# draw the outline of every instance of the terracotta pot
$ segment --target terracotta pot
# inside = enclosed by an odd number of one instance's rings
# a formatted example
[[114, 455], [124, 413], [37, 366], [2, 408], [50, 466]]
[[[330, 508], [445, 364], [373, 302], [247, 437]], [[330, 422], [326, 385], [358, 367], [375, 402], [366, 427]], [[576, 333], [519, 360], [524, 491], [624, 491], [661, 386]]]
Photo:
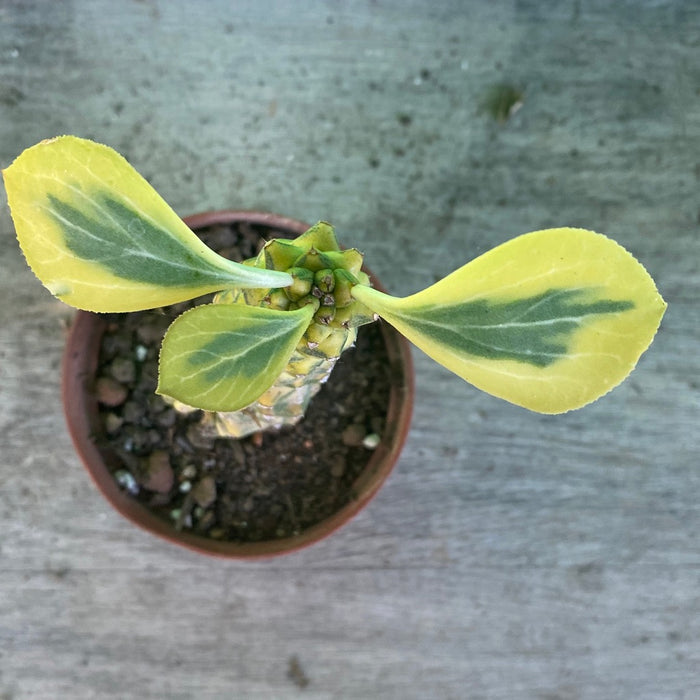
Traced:
[[[331, 516], [293, 536], [257, 542], [241, 543], [213, 539], [190, 532], [178, 530], [170, 523], [150, 511], [146, 505], [133, 498], [118, 485], [105, 460], [112, 459], [98, 448], [94, 437], [104, 433], [93, 388], [101, 340], [106, 324], [102, 315], [82, 311], [77, 314], [69, 334], [63, 362], [63, 401], [68, 427], [76, 449], [96, 485], [109, 502], [124, 516], [137, 525], [171, 542], [200, 552], [224, 557], [242, 559], [265, 557], [291, 552], [316, 542], [338, 529], [367, 505], [391, 472], [407, 436], [412, 410], [414, 388], [412, 364], [408, 342], [390, 326], [382, 324], [382, 333], [391, 366], [392, 383], [384, 433], [378, 447], [370, 453], [366, 466], [354, 483], [356, 497]], [[237, 211], [218, 211], [191, 216], [184, 221], [194, 230], [217, 224], [245, 222], [273, 227], [297, 235], [309, 228], [305, 223], [268, 213]], [[367, 270], [376, 288], [383, 289], [374, 276]]]

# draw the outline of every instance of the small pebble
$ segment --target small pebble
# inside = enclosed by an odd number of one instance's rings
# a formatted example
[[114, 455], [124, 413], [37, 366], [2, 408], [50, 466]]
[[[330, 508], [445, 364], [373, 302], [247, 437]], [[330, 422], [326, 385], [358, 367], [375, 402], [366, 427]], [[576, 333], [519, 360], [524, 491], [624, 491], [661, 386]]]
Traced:
[[133, 475], [129, 472], [125, 470], [119, 470], [113, 474], [118, 484], [134, 495], [139, 493], [139, 487]]
[[150, 411], [154, 413], [159, 413], [165, 410], [167, 406], [165, 402], [162, 397], [156, 394], [150, 394], [147, 399]]
[[115, 433], [119, 430], [123, 423], [123, 418], [114, 413], [111, 412], [106, 414], [104, 421], [105, 428], [108, 433]]
[[142, 485], [149, 490], [161, 493], [166, 493], [170, 491], [173, 485], [174, 480], [174, 476], [168, 453], [162, 450], [157, 450], [150, 455], [147, 462], [145, 479], [143, 480]]
[[133, 361], [127, 358], [116, 358], [109, 366], [108, 371], [111, 376], [116, 380], [121, 383], [127, 384], [133, 382], [135, 378], [135, 366]]
[[148, 348], [143, 345], [137, 345], [134, 351], [135, 357], [137, 361], [142, 362], [147, 358], [148, 354]]
[[192, 487], [192, 483], [188, 480], [181, 482], [179, 486], [179, 491], [182, 493], [187, 493], [191, 491]]
[[381, 440], [379, 435], [375, 433], [371, 433], [364, 438], [361, 444], [367, 449], [373, 450], [380, 444]]
[[142, 449], [148, 442], [148, 434], [144, 429], [137, 425], [128, 423], [123, 426], [122, 433], [124, 436], [124, 442], [125, 446], [128, 444], [127, 450], [131, 451], [137, 451]]
[[343, 444], [350, 446], [358, 446], [362, 444], [366, 434], [364, 426], [358, 423], [353, 423], [344, 430], [341, 437]]
[[126, 421], [134, 423], [138, 422], [145, 414], [145, 409], [144, 405], [136, 401], [127, 401], [124, 405], [123, 416]]
[[124, 403], [128, 395], [128, 391], [126, 387], [121, 384], [111, 377], [101, 377], [97, 379], [95, 388], [97, 400], [101, 404], [112, 407], [117, 407]]
[[190, 479], [194, 478], [197, 474], [197, 470], [196, 466], [192, 464], [188, 464], [182, 469], [181, 476], [184, 479]]
[[216, 499], [217, 493], [215, 479], [211, 476], [205, 476], [199, 480], [192, 490], [192, 495], [195, 502], [202, 508], [207, 508], [213, 504]]

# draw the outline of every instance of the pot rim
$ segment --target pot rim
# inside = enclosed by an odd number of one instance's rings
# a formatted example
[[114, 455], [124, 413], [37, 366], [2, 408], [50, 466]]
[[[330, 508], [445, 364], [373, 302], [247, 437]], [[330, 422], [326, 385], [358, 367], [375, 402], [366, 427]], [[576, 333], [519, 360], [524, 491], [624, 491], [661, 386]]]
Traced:
[[[324, 539], [349, 521], [370, 502], [395, 466], [409, 431], [415, 390], [412, 358], [408, 341], [389, 325], [380, 321], [382, 334], [391, 366], [391, 383], [386, 426], [381, 442], [370, 455], [367, 464], [354, 483], [356, 496], [332, 515], [297, 534], [279, 539], [240, 543], [212, 539], [176, 528], [120, 488], [106, 462], [109, 457], [101, 452], [95, 438], [102, 430], [99, 420], [98, 405], [90, 382], [97, 369], [99, 343], [106, 326], [103, 315], [79, 310], [70, 329], [62, 361], [62, 398], [67, 425], [75, 448], [90, 476], [101, 493], [120, 514], [138, 526], [170, 542], [201, 553], [232, 559], [257, 559], [294, 552]], [[298, 220], [265, 212], [242, 210], [221, 210], [196, 214], [182, 219], [190, 228], [195, 229], [217, 224], [247, 222], [281, 229], [300, 234], [310, 227]], [[386, 291], [369, 269], [365, 268], [377, 290]], [[86, 355], [83, 348], [87, 346], [91, 351]]]

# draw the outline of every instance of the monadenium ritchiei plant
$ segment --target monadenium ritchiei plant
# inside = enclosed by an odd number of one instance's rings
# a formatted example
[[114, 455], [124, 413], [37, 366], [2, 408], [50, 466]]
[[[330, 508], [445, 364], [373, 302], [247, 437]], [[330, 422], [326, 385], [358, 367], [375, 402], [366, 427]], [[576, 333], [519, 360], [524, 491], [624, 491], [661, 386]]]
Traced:
[[426, 289], [400, 299], [374, 289], [362, 268], [363, 256], [356, 248], [341, 249], [331, 226], [322, 221], [294, 240], [268, 240], [257, 257], [241, 264], [227, 260], [203, 244], [144, 179], [114, 150], [88, 140], [65, 135], [28, 148], [3, 173], [8, 199], [21, 247], [34, 273], [55, 296], [74, 307], [100, 312], [126, 312], [160, 307], [214, 292], [213, 302], [197, 306], [175, 319], [164, 337], [160, 355], [158, 392], [183, 407], [194, 407], [208, 411], [220, 434], [237, 435], [296, 422], [342, 352], [353, 345], [358, 327], [381, 317], [436, 361], [478, 388], [525, 408], [544, 413], [560, 413], [583, 406], [609, 391], [629, 374], [653, 338], [666, 307], [649, 274], [633, 256], [610, 238], [584, 229], [552, 228], [517, 237], [478, 257]]

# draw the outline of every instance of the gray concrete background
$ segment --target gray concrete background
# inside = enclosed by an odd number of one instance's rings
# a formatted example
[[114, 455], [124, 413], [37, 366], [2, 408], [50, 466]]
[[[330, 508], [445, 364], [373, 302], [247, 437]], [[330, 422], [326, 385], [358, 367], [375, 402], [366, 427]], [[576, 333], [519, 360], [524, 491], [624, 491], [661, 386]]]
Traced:
[[[332, 539], [293, 556], [252, 565], [213, 560], [187, 553], [133, 529], [101, 500], [77, 461], [63, 424], [57, 374], [69, 312], [34, 280], [17, 249], [3, 191], [0, 195], [0, 678], [0, 698], [398, 698], [585, 700], [691, 700], [700, 697], [699, 325], [700, 5], [692, 0], [658, 0], [273, 2], [77, 0], [67, 2], [0, 0], [0, 166], [41, 138], [67, 132], [96, 139], [120, 149], [182, 215], [212, 208], [260, 208], [307, 220], [330, 219], [345, 243], [364, 249], [368, 263], [396, 295], [416, 291], [475, 255], [519, 233], [555, 225], [584, 226], [609, 234], [631, 249], [652, 273], [670, 306], [658, 338], [628, 383], [586, 410], [559, 417], [534, 416], [463, 385], [416, 351], [417, 403], [411, 437], [395, 473], [368, 509]], [[477, 109], [488, 87], [505, 81], [523, 88], [524, 106], [502, 125]]]

